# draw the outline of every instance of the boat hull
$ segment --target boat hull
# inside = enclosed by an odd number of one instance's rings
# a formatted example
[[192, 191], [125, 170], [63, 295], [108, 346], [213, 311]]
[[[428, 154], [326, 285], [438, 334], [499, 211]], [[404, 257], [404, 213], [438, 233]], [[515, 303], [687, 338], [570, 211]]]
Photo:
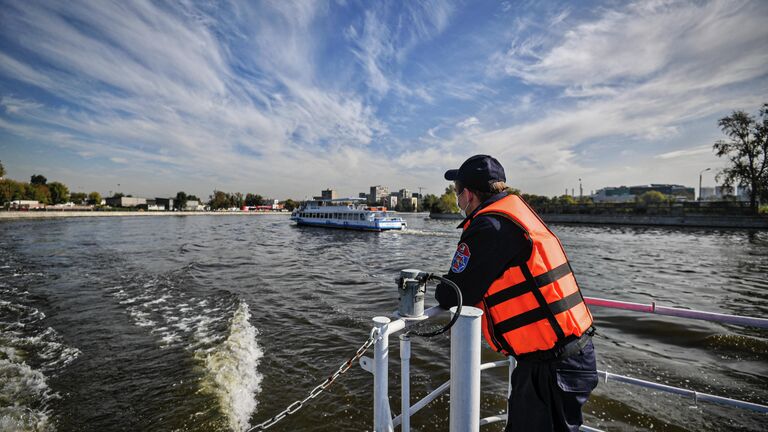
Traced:
[[403, 223], [382, 223], [375, 225], [364, 225], [340, 222], [322, 221], [311, 221], [300, 219], [294, 219], [299, 226], [308, 226], [330, 228], [355, 230], [364, 231], [376, 231], [401, 230], [405, 227]]

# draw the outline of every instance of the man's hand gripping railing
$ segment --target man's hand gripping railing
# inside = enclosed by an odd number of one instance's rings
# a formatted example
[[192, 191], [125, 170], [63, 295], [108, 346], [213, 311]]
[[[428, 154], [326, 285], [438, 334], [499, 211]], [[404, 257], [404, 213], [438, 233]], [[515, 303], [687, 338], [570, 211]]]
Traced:
[[357, 361], [370, 347], [377, 340], [379, 333], [379, 328], [373, 328], [368, 339], [355, 353], [352, 357], [342, 364], [336, 372], [330, 376], [323, 382], [310, 391], [309, 395], [302, 400], [298, 400], [289, 405], [286, 409], [264, 422], [249, 428], [246, 432], [257, 431], [262, 431], [267, 429], [280, 421], [289, 415], [293, 414], [300, 410], [306, 402], [317, 397], [326, 389], [332, 385], [339, 376], [347, 372], [355, 361]]

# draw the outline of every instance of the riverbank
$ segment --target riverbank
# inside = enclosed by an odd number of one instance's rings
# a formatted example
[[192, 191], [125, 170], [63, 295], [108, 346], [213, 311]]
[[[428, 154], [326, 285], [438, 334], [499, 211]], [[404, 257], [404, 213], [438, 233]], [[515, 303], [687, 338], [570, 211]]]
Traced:
[[[668, 216], [629, 215], [625, 214], [618, 215], [568, 214], [542, 213], [541, 218], [548, 223], [562, 223], [596, 225], [623, 225], [646, 226], [688, 227], [711, 228], [748, 229], [768, 229], [768, 217], [748, 216], [702, 215]], [[458, 214], [441, 214], [431, 213], [429, 218], [441, 220], [463, 220], [462, 216]]]
[[165, 216], [169, 217], [192, 216], [247, 216], [270, 215], [279, 215], [290, 216], [290, 212], [200, 212], [196, 211], [184, 212], [167, 212], [131, 211], [4, 211], [0, 213], [0, 220], [33, 219], [47, 219], [62, 218], [85, 217], [152, 217]]
[[561, 223], [607, 225], [629, 225], [683, 227], [716, 228], [743, 229], [768, 229], [768, 218], [764, 217], [738, 216], [701, 216], [697, 215], [673, 216], [614, 215], [546, 214], [540, 214], [541, 218], [548, 223]]

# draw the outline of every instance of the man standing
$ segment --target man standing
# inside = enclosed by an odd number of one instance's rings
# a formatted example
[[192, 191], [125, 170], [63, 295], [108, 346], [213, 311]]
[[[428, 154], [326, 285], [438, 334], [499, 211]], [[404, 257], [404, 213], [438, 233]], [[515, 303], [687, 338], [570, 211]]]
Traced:
[[[445, 172], [445, 179], [455, 182], [458, 206], [465, 218], [459, 226], [463, 231], [447, 277], [458, 285], [462, 293], [464, 305], [475, 306], [483, 310], [483, 334], [489, 345], [501, 353], [514, 356], [518, 363], [512, 375], [506, 431], [576, 431], [583, 422], [581, 408], [596, 385], [597, 379], [594, 348], [591, 341], [593, 331], [591, 314], [584, 301], [561, 243], [521, 197], [506, 192], [504, 169], [495, 158], [485, 155], [476, 155], [465, 161], [460, 168]], [[437, 287], [435, 296], [441, 307], [448, 308], [457, 304], [456, 294], [446, 285], [442, 284]]]

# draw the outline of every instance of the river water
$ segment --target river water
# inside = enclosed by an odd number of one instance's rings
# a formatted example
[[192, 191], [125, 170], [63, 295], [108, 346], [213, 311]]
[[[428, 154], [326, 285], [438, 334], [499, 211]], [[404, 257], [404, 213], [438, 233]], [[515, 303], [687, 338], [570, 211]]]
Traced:
[[[397, 307], [394, 279], [403, 267], [445, 272], [460, 234], [452, 222], [426, 220], [423, 215], [405, 215], [410, 227], [404, 232], [373, 233], [296, 227], [284, 216], [120, 217], [0, 222], [0, 430], [81, 431], [244, 431], [300, 399], [341, 365], [367, 338], [373, 316], [387, 315]], [[768, 232], [552, 225], [565, 246], [585, 295], [762, 317], [768, 313]], [[594, 308], [599, 335], [595, 339], [599, 369], [763, 404], [768, 404], [768, 339], [764, 330]], [[699, 431], [704, 430], [765, 430], [767, 416], [611, 382], [599, 385], [584, 410], [587, 425], [605, 430]], [[288, 431], [353, 431], [372, 429], [372, 376], [355, 366], [323, 395], [270, 430]], [[413, 342], [412, 401], [422, 397], [448, 379], [449, 338], [445, 336]], [[497, 414], [505, 409], [506, 370], [483, 372], [482, 415]], [[442, 397], [412, 419], [413, 431], [448, 430], [448, 398]], [[399, 353], [395, 339], [391, 341], [390, 381], [393, 412], [399, 412]], [[483, 362], [502, 358], [485, 348]], [[497, 423], [482, 430], [499, 432], [504, 427]]]

